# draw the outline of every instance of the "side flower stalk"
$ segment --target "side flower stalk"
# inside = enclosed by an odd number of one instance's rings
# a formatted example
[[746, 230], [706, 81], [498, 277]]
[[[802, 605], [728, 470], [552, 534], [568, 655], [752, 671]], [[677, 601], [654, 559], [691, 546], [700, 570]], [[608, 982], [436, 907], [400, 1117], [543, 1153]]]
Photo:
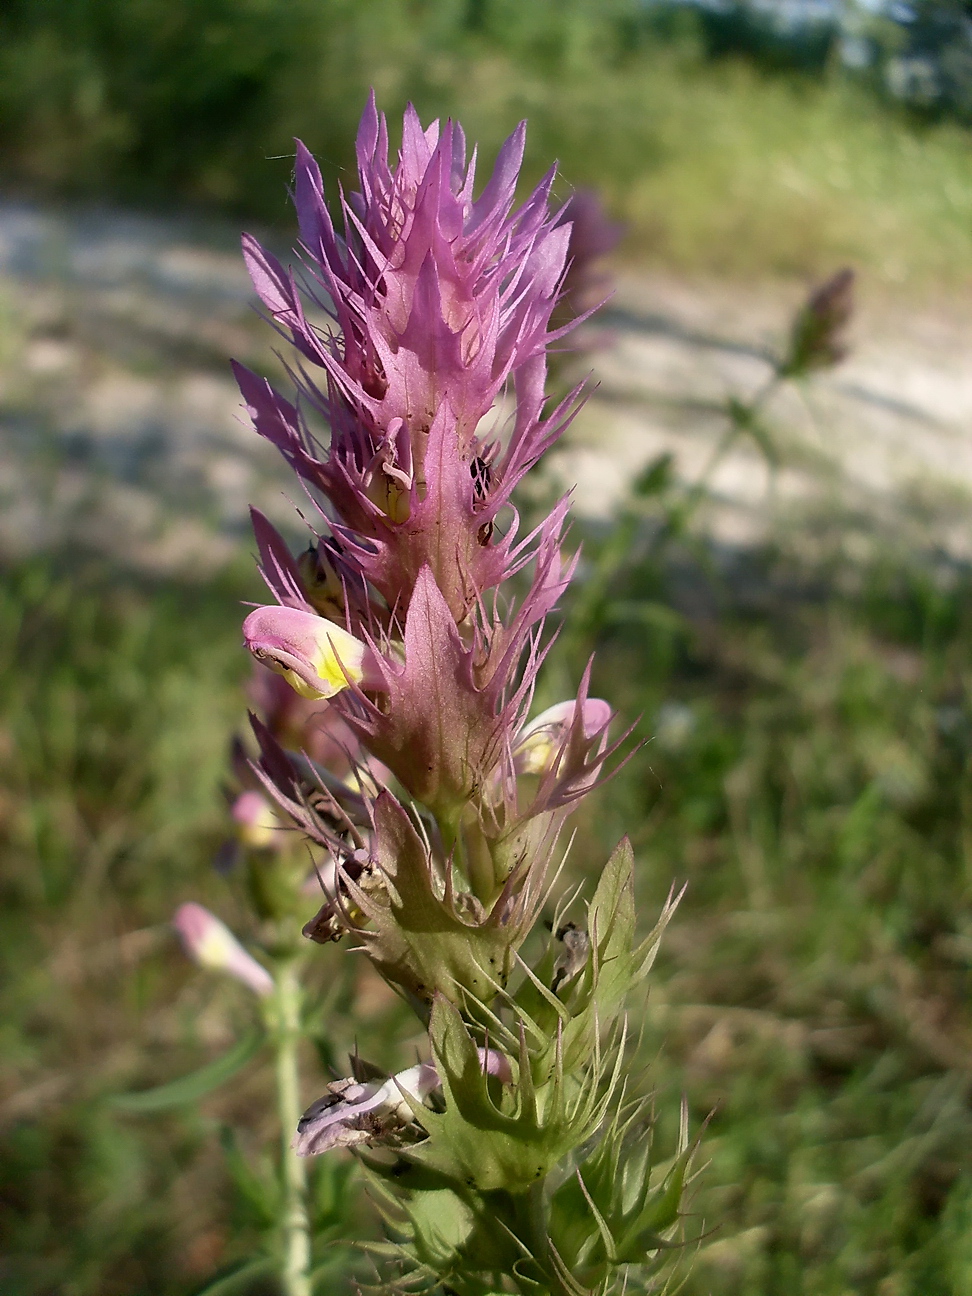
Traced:
[[[237, 1148], [229, 1164], [244, 1196], [252, 1201], [255, 1189], [266, 1196], [267, 1243], [286, 1296], [311, 1296], [313, 1285], [312, 1221], [309, 1213], [307, 1163], [291, 1151], [292, 1134], [303, 1111], [299, 1059], [314, 1006], [305, 984], [306, 963], [312, 948], [301, 938], [301, 928], [319, 893], [319, 878], [328, 873], [330, 861], [321, 851], [309, 856], [306, 841], [279, 809], [252, 768], [243, 743], [236, 738], [230, 754], [235, 789], [227, 790], [232, 836], [221, 846], [215, 861], [217, 871], [243, 884], [260, 938], [259, 959], [249, 952], [222, 921], [198, 903], [188, 902], [179, 907], [172, 920], [187, 955], [201, 967], [239, 981], [257, 996], [262, 1029], [256, 1034], [272, 1051], [281, 1142], [275, 1180], [266, 1180], [264, 1166], [250, 1163]], [[351, 768], [347, 749], [354, 746], [352, 735], [326, 709], [318, 691], [300, 689], [257, 663], [250, 688], [255, 720], [277, 741], [304, 752], [304, 760], [330, 764], [336, 787]], [[253, 1050], [236, 1048], [230, 1052], [230, 1075], [249, 1060]]]
[[[623, 999], [647, 975], [672, 903], [646, 940], [635, 940], [631, 847], [621, 843], [574, 921], [564, 922], [552, 896], [563, 860], [565, 820], [602, 779], [625, 734], [610, 738], [611, 708], [589, 694], [589, 667], [574, 697], [534, 714], [538, 675], [550, 646], [545, 623], [569, 583], [575, 563], [562, 554], [568, 498], [525, 535], [512, 500], [515, 487], [568, 426], [583, 395], [579, 387], [554, 404], [546, 398], [547, 352], [574, 324], [562, 301], [570, 265], [571, 212], [550, 207], [553, 171], [517, 206], [515, 193], [524, 147], [523, 125], [507, 141], [481, 194], [457, 123], [423, 125], [409, 107], [396, 165], [389, 161], [388, 130], [371, 99], [358, 130], [358, 190], [339, 197], [340, 221], [331, 218], [315, 159], [298, 143], [294, 187], [301, 242], [299, 268], [287, 268], [247, 235], [243, 251], [268, 320], [292, 348], [290, 397], [238, 364], [239, 387], [256, 430], [276, 445], [302, 482], [315, 530], [306, 553], [295, 557], [264, 516], [253, 514], [260, 569], [274, 602], [248, 613], [243, 634], [250, 651], [343, 736], [328, 754], [288, 740], [279, 727], [254, 717], [255, 751], [246, 792], [265, 799], [236, 809], [241, 828], [270, 843], [276, 829], [264, 806], [313, 852], [318, 893], [302, 928], [312, 943], [349, 939], [415, 1012], [428, 1034], [427, 1057], [389, 1077], [355, 1058], [353, 1076], [335, 1081], [287, 1132], [291, 1162], [349, 1147], [371, 1172], [391, 1241], [375, 1250], [425, 1290], [567, 1294], [621, 1289], [632, 1266], [646, 1276], [663, 1265], [677, 1233], [687, 1142], [662, 1166], [651, 1166], [648, 1114], [627, 1071]], [[284, 1290], [304, 1296], [309, 1251], [289, 1247]], [[545, 911], [552, 915], [549, 940], [527, 942]]]

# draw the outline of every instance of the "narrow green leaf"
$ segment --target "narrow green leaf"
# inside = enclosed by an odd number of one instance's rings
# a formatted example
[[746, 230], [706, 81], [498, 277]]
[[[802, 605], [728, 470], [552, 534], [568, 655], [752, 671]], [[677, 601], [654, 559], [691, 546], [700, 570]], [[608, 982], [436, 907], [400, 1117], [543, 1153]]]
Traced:
[[269, 1165], [263, 1167], [263, 1173], [249, 1162], [239, 1145], [235, 1130], [229, 1127], [223, 1127], [220, 1133], [220, 1139], [230, 1176], [241, 1197], [250, 1208], [258, 1224], [265, 1228], [273, 1226], [280, 1217], [280, 1189], [279, 1184]]
[[356, 1244], [357, 1249], [371, 1256], [387, 1260], [398, 1260], [409, 1257], [406, 1249], [400, 1245], [394, 1243], [362, 1241]]
[[609, 1263], [615, 1263], [617, 1258], [615, 1241], [605, 1219], [597, 1207], [589, 1192], [579, 1168], [575, 1172], [579, 1184], [588, 1207], [597, 1227]]
[[224, 1275], [197, 1292], [194, 1296], [240, 1296], [256, 1279], [261, 1279], [273, 1273], [275, 1266], [269, 1258], [260, 1258], [247, 1263], [228, 1274]]
[[675, 1223], [679, 1215], [689, 1154], [685, 1153], [677, 1161], [671, 1172], [659, 1198], [644, 1211], [639, 1222], [641, 1228], [661, 1233]]
[[604, 618], [605, 622], [612, 625], [635, 624], [673, 634], [686, 632], [688, 625], [687, 619], [667, 606], [652, 600], [629, 600], [613, 600], [605, 609]]
[[135, 1113], [146, 1113], [189, 1104], [218, 1088], [238, 1073], [257, 1053], [264, 1041], [263, 1031], [253, 1030], [219, 1058], [188, 1075], [158, 1087], [138, 1092], [114, 1095], [107, 1100], [114, 1109]]
[[603, 957], [630, 951], [630, 937], [634, 927], [633, 875], [634, 860], [630, 843], [626, 837], [618, 845], [605, 866], [597, 885], [590, 907], [590, 924], [592, 935], [596, 932], [598, 943], [604, 946]]

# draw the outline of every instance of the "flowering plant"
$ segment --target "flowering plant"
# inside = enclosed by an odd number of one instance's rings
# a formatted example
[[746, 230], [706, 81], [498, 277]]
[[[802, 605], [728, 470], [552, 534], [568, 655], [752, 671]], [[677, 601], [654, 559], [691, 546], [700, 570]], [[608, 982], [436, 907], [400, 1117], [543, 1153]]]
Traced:
[[[293, 401], [240, 364], [235, 372], [255, 429], [277, 446], [303, 483], [316, 526], [309, 549], [297, 559], [265, 518], [254, 513], [260, 568], [275, 603], [252, 610], [243, 625], [248, 649], [332, 725], [340, 761], [282, 742], [280, 726], [252, 717], [258, 753], [234, 813], [248, 842], [269, 848], [284, 821], [310, 842], [320, 891], [317, 915], [302, 915], [307, 883], [285, 849], [271, 871], [294, 900], [272, 903], [276, 999], [241, 948], [214, 928], [197, 946], [200, 960], [224, 965], [274, 1002], [280, 1051], [299, 1028], [299, 922], [312, 943], [349, 937], [412, 1008], [428, 1033], [428, 1059], [388, 1077], [355, 1058], [353, 1076], [335, 1081], [287, 1133], [282, 1273], [289, 1296], [312, 1290], [299, 1158], [351, 1147], [373, 1177], [390, 1241], [377, 1248], [420, 1290], [573, 1294], [610, 1290], [632, 1265], [658, 1269], [677, 1233], [688, 1146], [662, 1167], [651, 1167], [649, 1118], [639, 1101], [627, 1101], [624, 996], [647, 975], [672, 903], [647, 939], [635, 941], [631, 846], [623, 841], [604, 869], [581, 923], [552, 921], [550, 938], [528, 963], [522, 951], [556, 885], [565, 818], [600, 781], [622, 738], [610, 742], [611, 709], [589, 694], [589, 666], [574, 697], [531, 717], [536, 680], [550, 644], [542, 629], [574, 571], [561, 552], [569, 500], [563, 498], [536, 528], [521, 536], [513, 489], [570, 422], [582, 394], [577, 387], [551, 409], [545, 397], [548, 347], [572, 325], [552, 320], [568, 273], [569, 218], [549, 207], [552, 171], [519, 207], [513, 201], [525, 142], [523, 125], [508, 139], [479, 198], [459, 125], [423, 127], [409, 107], [397, 167], [388, 164], [388, 129], [371, 98], [357, 137], [359, 191], [340, 198], [340, 230], [328, 212], [315, 159], [298, 144], [294, 195], [300, 225], [302, 268], [288, 269], [247, 235], [243, 252], [269, 320], [292, 347]], [[200, 915], [183, 909], [179, 923], [190, 945]], [[293, 1100], [296, 1082], [292, 1047], [281, 1081]]]

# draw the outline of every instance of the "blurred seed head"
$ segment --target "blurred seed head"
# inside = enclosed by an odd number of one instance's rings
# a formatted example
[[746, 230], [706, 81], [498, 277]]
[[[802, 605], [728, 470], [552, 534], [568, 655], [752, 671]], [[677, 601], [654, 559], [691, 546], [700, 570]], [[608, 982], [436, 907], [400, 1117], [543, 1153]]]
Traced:
[[795, 316], [792, 326], [788, 351], [779, 368], [780, 377], [800, 378], [809, 372], [833, 367], [845, 359], [848, 352], [846, 333], [854, 308], [853, 292], [855, 277], [853, 269], [846, 267], [837, 272], [814, 290]]

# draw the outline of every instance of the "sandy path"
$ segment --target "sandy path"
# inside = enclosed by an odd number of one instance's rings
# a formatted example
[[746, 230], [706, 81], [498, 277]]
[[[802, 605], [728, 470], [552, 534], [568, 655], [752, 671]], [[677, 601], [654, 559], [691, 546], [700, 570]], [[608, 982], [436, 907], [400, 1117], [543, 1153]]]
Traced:
[[[763, 419], [779, 460], [773, 472], [753, 442], [740, 442], [713, 473], [709, 521], [718, 534], [731, 541], [748, 541], [780, 522], [833, 511], [932, 529], [936, 539], [964, 556], [972, 546], [972, 303], [941, 300], [921, 305], [879, 297], [860, 284], [849, 358], [839, 367], [801, 384], [783, 384], [766, 406]], [[592, 353], [598, 387], [558, 460], [560, 479], [577, 483], [577, 507], [590, 514], [606, 515], [624, 495], [632, 472], [662, 452], [672, 452], [681, 477], [696, 480], [726, 428], [725, 403], [730, 396], [748, 400], [769, 379], [772, 354], [780, 349], [803, 291], [800, 285], [779, 283], [745, 287], [713, 282], [691, 283], [661, 274], [623, 274], [615, 298], [600, 321], [601, 347]]]
[[[269, 331], [256, 317], [232, 228], [109, 211], [64, 213], [0, 203], [0, 547], [9, 554], [67, 542], [111, 552], [141, 567], [209, 571], [235, 552], [247, 529], [247, 503], [252, 500], [282, 521], [292, 518], [292, 484], [274, 455], [245, 425], [226, 363], [230, 354], [272, 371]], [[864, 284], [848, 362], [802, 388], [781, 390], [767, 406], [765, 420], [780, 457], [774, 472], [752, 444], [739, 444], [712, 478], [708, 523], [727, 542], [748, 542], [775, 525], [850, 513], [899, 526], [915, 523], [963, 557], [972, 550], [972, 305], [957, 301], [920, 305], [873, 297]], [[551, 466], [560, 481], [577, 485], [576, 506], [587, 515], [609, 516], [638, 469], [662, 452], [672, 452], [680, 476], [696, 479], [725, 428], [724, 401], [756, 392], [769, 372], [767, 356], [780, 343], [803, 289], [793, 283], [740, 287], [627, 272], [598, 324], [587, 329], [598, 388]]]

